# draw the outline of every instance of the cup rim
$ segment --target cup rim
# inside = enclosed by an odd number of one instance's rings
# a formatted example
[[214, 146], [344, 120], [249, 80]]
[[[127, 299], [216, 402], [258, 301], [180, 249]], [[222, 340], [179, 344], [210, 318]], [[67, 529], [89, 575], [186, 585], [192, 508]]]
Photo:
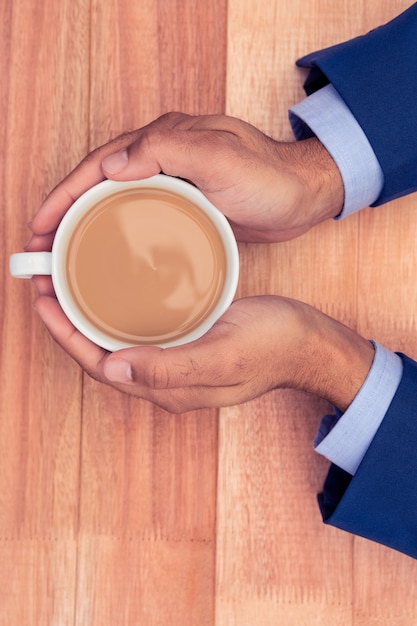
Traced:
[[63, 267], [69, 243], [74, 229], [80, 218], [94, 205], [105, 197], [126, 189], [132, 189], [152, 187], [178, 193], [199, 206], [217, 227], [225, 249], [227, 268], [225, 281], [219, 300], [206, 318], [194, 329], [178, 338], [151, 344], [163, 348], [176, 346], [191, 342], [203, 336], [225, 312], [232, 303], [236, 293], [239, 277], [239, 258], [238, 247], [231, 226], [226, 218], [206, 197], [197, 187], [181, 179], [162, 174], [158, 174], [149, 178], [130, 181], [113, 181], [107, 179], [90, 188], [76, 199], [62, 219], [57, 229], [52, 246], [52, 279], [56, 295], [62, 309], [73, 325], [85, 336], [97, 345], [109, 351], [114, 351], [125, 348], [146, 345], [117, 339], [108, 335], [90, 322], [74, 302]]

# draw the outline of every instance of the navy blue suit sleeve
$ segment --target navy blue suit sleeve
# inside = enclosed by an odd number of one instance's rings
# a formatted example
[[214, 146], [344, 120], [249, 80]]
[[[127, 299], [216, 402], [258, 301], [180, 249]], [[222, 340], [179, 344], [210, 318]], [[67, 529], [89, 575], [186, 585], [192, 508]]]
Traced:
[[401, 354], [404, 368], [400, 384], [381, 425], [354, 477], [333, 465], [330, 469], [323, 492], [318, 498], [324, 521], [329, 524], [344, 530], [388, 546], [417, 559], [417, 363]]
[[304, 86], [308, 95], [330, 82], [341, 96], [364, 131], [380, 163], [384, 176], [384, 186], [375, 206], [417, 190], [417, 2], [406, 11], [389, 23], [353, 40], [313, 53], [299, 60], [297, 65], [311, 69]]

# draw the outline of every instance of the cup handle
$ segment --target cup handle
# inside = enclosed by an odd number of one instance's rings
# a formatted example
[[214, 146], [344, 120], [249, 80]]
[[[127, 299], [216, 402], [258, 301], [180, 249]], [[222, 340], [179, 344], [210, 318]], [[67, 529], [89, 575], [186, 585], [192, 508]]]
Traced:
[[28, 279], [35, 275], [50, 275], [52, 271], [52, 252], [27, 252], [25, 253], [20, 253], [12, 254], [9, 261], [9, 269], [12, 276], [19, 278], [24, 278]]

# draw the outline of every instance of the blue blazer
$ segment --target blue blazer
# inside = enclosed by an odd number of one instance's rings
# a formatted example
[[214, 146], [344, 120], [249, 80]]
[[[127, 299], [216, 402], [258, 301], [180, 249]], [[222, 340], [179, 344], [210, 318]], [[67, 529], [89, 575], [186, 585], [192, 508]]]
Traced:
[[[310, 54], [297, 62], [310, 70], [304, 86], [308, 94], [330, 82], [343, 98], [366, 134], [383, 170], [385, 184], [375, 206], [417, 190], [417, 2], [396, 19], [366, 35], [327, 49]], [[386, 415], [354, 478], [333, 464], [330, 469], [319, 502], [324, 521], [329, 524], [386, 545], [417, 558], [417, 363], [401, 354], [404, 368], [402, 379]]]
[[417, 190], [417, 2], [407, 10], [391, 22], [353, 40], [308, 55], [297, 62], [299, 66], [309, 68], [310, 72], [304, 86], [308, 94], [331, 82], [353, 113], [368, 138], [383, 170], [385, 183], [375, 206]]

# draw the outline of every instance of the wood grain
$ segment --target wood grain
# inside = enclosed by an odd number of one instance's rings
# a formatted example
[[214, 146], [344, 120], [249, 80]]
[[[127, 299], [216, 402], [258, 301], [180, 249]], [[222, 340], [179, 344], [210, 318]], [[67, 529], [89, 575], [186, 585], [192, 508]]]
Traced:
[[[49, 188], [63, 177], [64, 173], [77, 162], [86, 149], [87, 101], [83, 96], [88, 88], [88, 67], [85, 40], [88, 22], [88, 12], [84, 2], [46, 2], [41, 5], [23, 0], [17, 3], [1, 3], [1, 65], [2, 93], [1, 104], [3, 157], [1, 162], [2, 234], [1, 362], [0, 433], [0, 581], [1, 595], [0, 625], [21, 624], [25, 626], [73, 624], [76, 576], [76, 537], [78, 520], [81, 374], [72, 362], [54, 346], [35, 317], [31, 305], [31, 285], [11, 278], [7, 275], [8, 255], [20, 249], [29, 235], [26, 224]], [[71, 84], [71, 90], [66, 90], [64, 76]], [[56, 39], [57, 31], [61, 34], [59, 44]]]
[[[308, 624], [379, 625], [415, 623], [417, 604], [403, 577], [415, 578], [415, 562], [399, 554], [320, 525], [314, 499], [326, 472], [324, 462], [313, 455], [311, 447], [315, 426], [329, 407], [291, 393], [275, 393], [247, 405], [221, 411], [219, 439], [219, 484], [218, 497], [216, 625], [263, 623], [293, 625]], [[325, 223], [295, 241], [272, 246], [242, 246], [242, 294], [278, 293], [306, 301], [369, 336], [375, 336], [391, 348], [413, 347], [416, 303], [412, 281], [415, 274], [414, 229], [411, 211], [415, 199], [409, 198], [381, 210], [369, 210], [340, 223]], [[407, 6], [407, 2], [337, 3], [329, 1], [260, 4], [251, 0], [229, 1], [227, 112], [248, 120], [272, 136], [291, 139], [286, 109], [302, 97], [301, 87], [304, 74], [292, 65], [298, 56], [365, 32], [396, 15]], [[400, 583], [394, 584], [393, 568]]]
[[[330, 407], [320, 400], [290, 391], [274, 392], [239, 407], [174, 416], [88, 379], [52, 342], [31, 310], [31, 285], [8, 277], [7, 256], [22, 247], [28, 237], [26, 224], [46, 193], [91, 149], [172, 109], [194, 114], [224, 112], [244, 118], [276, 138], [291, 140], [287, 108], [302, 97], [303, 72], [293, 65], [298, 56], [364, 32], [392, 18], [410, 4], [405, 0], [294, 0], [289, 4], [276, 0], [140, 0], [60, 0], [0, 2], [1, 139], [4, 150], [0, 163], [2, 291], [0, 302], [1, 342], [0, 387], [0, 626], [143, 626], [276, 626], [369, 626], [410, 626], [417, 623], [417, 561], [322, 524], [315, 500], [329, 465], [311, 449], [318, 420]], [[306, 301], [395, 350], [403, 350], [417, 359], [415, 277], [417, 273], [415, 195], [376, 209], [368, 209], [342, 222], [324, 223], [299, 239], [278, 245], [241, 245], [240, 296], [268, 293], [285, 295]]]
[[[167, 414], [144, 402], [129, 399], [86, 380], [84, 389], [79, 562], [77, 617], [80, 623], [115, 624], [123, 616], [123, 624], [181, 624], [187, 615], [188, 623], [208, 625], [214, 621], [214, 579], [217, 460], [217, 412], [203, 411], [180, 417]], [[96, 145], [115, 133], [143, 125], [166, 111], [179, 109], [191, 113], [221, 112], [224, 108], [225, 90], [226, 19], [225, 3], [220, 0], [205, 5], [183, 0], [165, 2], [123, 3], [93, 3], [94, 26], [91, 42], [91, 71], [95, 78], [91, 91], [90, 143]], [[86, 584], [90, 602], [83, 602]], [[102, 64], [106, 50], [109, 62]]]

